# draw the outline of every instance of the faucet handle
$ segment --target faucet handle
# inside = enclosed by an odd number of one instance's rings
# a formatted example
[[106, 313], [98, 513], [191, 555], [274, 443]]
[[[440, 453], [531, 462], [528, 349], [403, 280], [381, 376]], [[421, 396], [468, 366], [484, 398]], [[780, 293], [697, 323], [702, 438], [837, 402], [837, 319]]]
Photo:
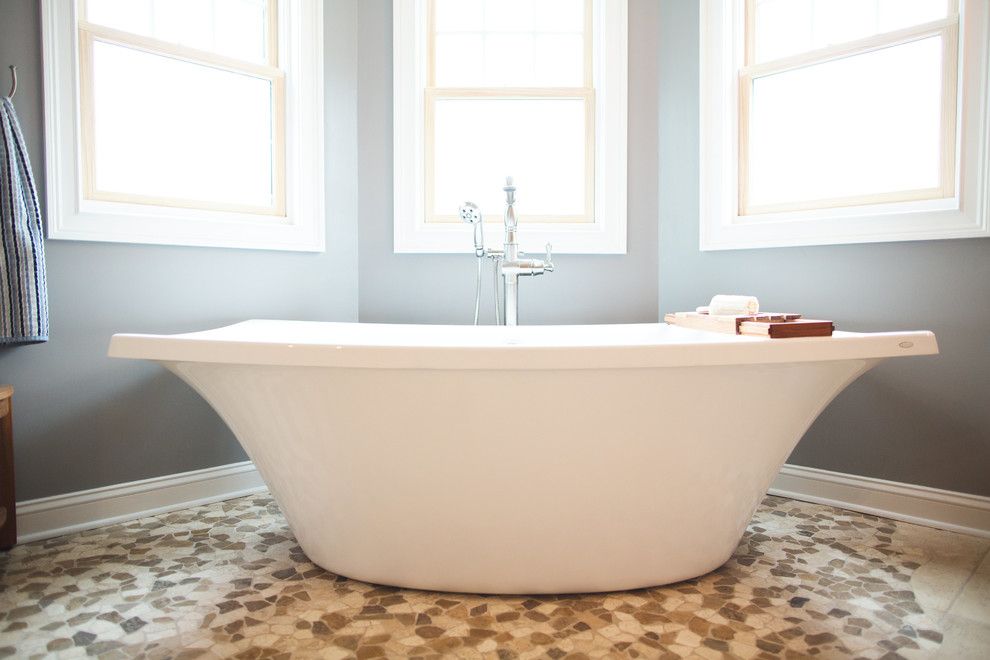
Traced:
[[546, 249], [544, 270], [549, 272], [553, 272], [554, 266], [552, 259], [552, 244], [549, 242], [547, 242], [545, 248]]

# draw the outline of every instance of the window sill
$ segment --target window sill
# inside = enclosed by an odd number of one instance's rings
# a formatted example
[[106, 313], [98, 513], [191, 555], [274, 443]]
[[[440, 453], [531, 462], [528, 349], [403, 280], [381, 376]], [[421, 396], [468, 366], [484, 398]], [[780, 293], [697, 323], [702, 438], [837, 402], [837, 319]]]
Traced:
[[120, 212], [120, 204], [114, 203], [115, 213], [97, 210], [101, 203], [90, 203], [83, 212], [51, 212], [48, 235], [49, 239], [144, 244], [318, 252], [325, 251], [324, 223], [315, 221], [294, 223], [284, 218], [262, 218], [235, 213], [205, 212], [176, 209], [179, 213], [155, 216], [156, 207], [132, 209], [132, 212]]
[[702, 198], [701, 205], [700, 247], [702, 251], [908, 241], [981, 237], [990, 237], [990, 212], [986, 199], [982, 200], [979, 208], [971, 208], [968, 212], [958, 209], [956, 200], [936, 200], [801, 212], [780, 213], [741, 217], [722, 213], [711, 207], [718, 206]]

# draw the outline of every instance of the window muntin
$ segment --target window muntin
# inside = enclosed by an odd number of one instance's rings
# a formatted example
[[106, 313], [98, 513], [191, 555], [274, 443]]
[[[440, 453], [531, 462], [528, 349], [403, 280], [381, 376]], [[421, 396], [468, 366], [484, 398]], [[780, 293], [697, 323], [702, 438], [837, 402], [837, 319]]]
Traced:
[[[804, 40], [781, 46], [784, 26], [802, 27], [805, 18], [794, 12], [771, 23], [764, 15], [768, 8], [776, 8], [778, 0], [747, 0], [745, 28], [746, 60], [739, 73], [739, 215], [752, 217], [760, 214], [954, 197], [955, 192], [958, 13], [953, 1], [917, 0], [897, 7], [877, 0], [852, 3], [797, 0], [810, 17], [826, 16], [814, 21]], [[878, 34], [876, 30], [934, 16], [943, 19]], [[840, 22], [833, 15], [843, 7], [861, 21]], [[758, 59], [765, 52], [786, 52], [788, 56], [764, 62]], [[836, 39], [869, 34], [854, 41], [833, 43]], [[817, 10], [828, 3], [827, 13]]]
[[510, 173], [525, 193], [518, 205], [520, 223], [594, 223], [595, 130], [595, 94], [592, 69], [591, 0], [428, 0], [427, 86], [425, 90], [425, 222], [458, 222], [457, 207], [467, 198], [490, 210], [485, 220], [500, 220], [495, 210], [503, 206], [497, 183]]
[[[133, 3], [108, 0], [81, 0], [78, 14], [139, 31], [131, 32], [80, 18], [78, 22], [80, 111], [83, 200], [235, 212], [267, 216], [285, 216], [284, 73], [277, 65], [275, 0], [215, 0], [199, 3], [140, 0]], [[237, 59], [221, 53], [239, 50], [265, 62]], [[186, 23], [174, 19], [176, 9], [192, 4]], [[211, 7], [211, 21], [199, 15], [205, 6]], [[252, 39], [233, 39], [232, 34], [252, 35]]]

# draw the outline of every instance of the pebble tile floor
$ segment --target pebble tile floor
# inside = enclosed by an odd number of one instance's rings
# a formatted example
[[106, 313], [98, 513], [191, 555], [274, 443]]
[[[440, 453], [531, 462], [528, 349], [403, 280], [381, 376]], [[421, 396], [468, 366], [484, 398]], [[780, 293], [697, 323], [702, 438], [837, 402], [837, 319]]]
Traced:
[[822, 506], [768, 496], [759, 508], [732, 559], [717, 571], [693, 580], [657, 588], [606, 594], [509, 597], [423, 592], [367, 584], [331, 574], [313, 565], [299, 548], [272, 498], [261, 494], [19, 546], [0, 556], [0, 657], [203, 658], [375, 657], [552, 658], [638, 657], [643, 658], [911, 657], [990, 658], [990, 541]]

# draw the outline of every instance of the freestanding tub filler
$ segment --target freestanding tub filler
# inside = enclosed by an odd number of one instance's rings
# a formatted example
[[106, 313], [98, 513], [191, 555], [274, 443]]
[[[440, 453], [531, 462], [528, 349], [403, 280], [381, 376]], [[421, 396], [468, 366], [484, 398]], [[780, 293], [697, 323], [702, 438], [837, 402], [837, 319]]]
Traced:
[[929, 332], [863, 334], [838, 332], [829, 338], [771, 339], [716, 334], [660, 324], [490, 327], [329, 323], [255, 320], [209, 331], [178, 335], [114, 335], [109, 355], [159, 361], [196, 389], [225, 420], [254, 462], [310, 560], [335, 573], [370, 582], [414, 588], [483, 593], [563, 593], [629, 589], [679, 581], [711, 571], [729, 559], [755, 509], [787, 456], [821, 410], [848, 384], [885, 358], [937, 353], [935, 337]]

